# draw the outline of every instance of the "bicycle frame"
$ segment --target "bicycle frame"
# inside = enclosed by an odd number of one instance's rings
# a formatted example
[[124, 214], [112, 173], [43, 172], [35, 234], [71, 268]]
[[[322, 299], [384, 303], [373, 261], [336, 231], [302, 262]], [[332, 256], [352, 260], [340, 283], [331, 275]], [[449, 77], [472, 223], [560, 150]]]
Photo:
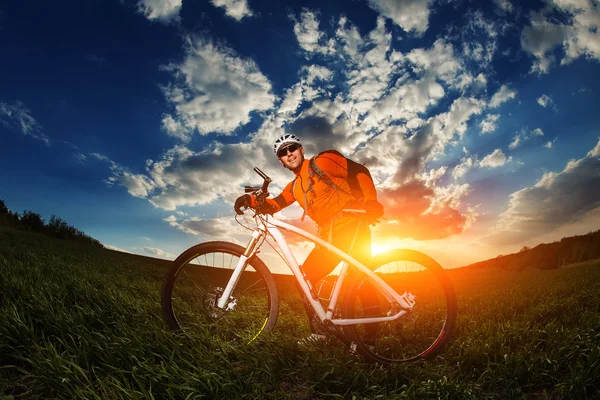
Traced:
[[[217, 304], [218, 308], [225, 308], [230, 296], [246, 266], [246, 261], [254, 255], [269, 234], [274, 238], [282, 252], [286, 262], [299, 284], [304, 294], [321, 321], [329, 320], [334, 324], [339, 326], [369, 323], [375, 323], [396, 320], [411, 310], [414, 305], [414, 300], [410, 299], [406, 293], [399, 295], [384, 281], [367, 267], [346, 253], [329, 243], [316, 236], [290, 224], [278, 220], [269, 215], [257, 215], [261, 223], [254, 230], [244, 253], [240, 258]], [[304, 276], [285, 238], [279, 228], [295, 233], [331, 251], [342, 259], [342, 267], [339, 275], [335, 282], [333, 291], [327, 309], [322, 306], [317, 296], [314, 296], [308, 282]], [[400, 308], [394, 315], [382, 317], [343, 319], [333, 319], [333, 314], [339, 298], [346, 274], [350, 265], [364, 274], [372, 283], [392, 304], [396, 303]], [[356, 211], [354, 210], [342, 210], [346, 211]]]

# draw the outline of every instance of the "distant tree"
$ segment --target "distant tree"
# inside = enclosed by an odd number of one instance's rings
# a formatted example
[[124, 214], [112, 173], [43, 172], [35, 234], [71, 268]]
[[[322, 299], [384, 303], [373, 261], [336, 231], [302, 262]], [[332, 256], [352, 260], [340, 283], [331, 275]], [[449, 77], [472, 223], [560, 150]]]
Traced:
[[92, 244], [100, 247], [104, 247], [99, 241], [87, 235], [78, 229], [69, 225], [62, 219], [54, 215], [51, 216], [50, 220], [47, 225], [39, 214], [29, 210], [25, 210], [22, 216], [9, 210], [4, 201], [0, 199], [0, 225], [7, 225], [19, 229], [31, 231], [67, 240], [75, 240]]
[[45, 225], [44, 221], [39, 214], [29, 210], [25, 210], [22, 217], [20, 219], [19, 224], [24, 228], [31, 231], [43, 233], [45, 229]]
[[528, 246], [524, 246], [518, 251], [521, 252], [525, 252], [530, 250], [531, 248]]
[[8, 225], [9, 223], [9, 215], [10, 211], [6, 206], [4, 200], [0, 200], [0, 225]]
[[0, 215], [7, 215], [11, 212], [10, 211], [7, 207], [4, 201], [5, 200], [0, 199]]

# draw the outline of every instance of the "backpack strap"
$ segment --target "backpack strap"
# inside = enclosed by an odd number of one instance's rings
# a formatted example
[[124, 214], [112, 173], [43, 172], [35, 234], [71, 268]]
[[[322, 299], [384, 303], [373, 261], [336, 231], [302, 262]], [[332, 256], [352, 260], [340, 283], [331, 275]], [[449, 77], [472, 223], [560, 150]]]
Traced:
[[316, 163], [316, 158], [323, 153], [321, 153], [315, 157], [311, 158], [309, 164], [312, 171], [317, 175], [318, 179], [324, 181], [327, 185], [331, 187], [335, 190], [338, 190], [347, 195], [354, 197], [354, 196], [333, 182], [329, 176], [321, 170]]
[[[292, 187], [292, 192], [294, 195], [297, 184], [298, 177], [296, 177], [293, 182]], [[304, 194], [304, 206], [307, 207], [308, 207], [307, 196], [305, 191], [303, 190], [302, 190]], [[307, 212], [305, 208], [303, 208], [303, 213], [301, 219], [301, 221], [304, 221], [305, 215], [306, 217]]]

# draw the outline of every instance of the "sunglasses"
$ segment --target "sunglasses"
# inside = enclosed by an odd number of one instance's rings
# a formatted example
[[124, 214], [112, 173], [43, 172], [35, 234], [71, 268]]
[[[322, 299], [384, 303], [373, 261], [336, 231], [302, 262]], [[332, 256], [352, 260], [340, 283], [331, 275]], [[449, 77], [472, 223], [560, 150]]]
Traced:
[[301, 146], [298, 144], [293, 144], [291, 145], [286, 147], [279, 150], [278, 149], [277, 156], [279, 158], [286, 156], [288, 154], [288, 150], [291, 153], [295, 152]]

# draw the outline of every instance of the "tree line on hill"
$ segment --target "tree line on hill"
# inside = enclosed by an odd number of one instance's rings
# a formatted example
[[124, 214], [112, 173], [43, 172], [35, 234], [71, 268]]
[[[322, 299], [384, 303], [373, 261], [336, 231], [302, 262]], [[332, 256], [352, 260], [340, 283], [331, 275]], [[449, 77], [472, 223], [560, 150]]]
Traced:
[[75, 227], [68, 225], [65, 221], [58, 217], [52, 215], [48, 223], [43, 220], [39, 214], [29, 210], [24, 210], [22, 214], [9, 210], [4, 201], [0, 199], [0, 225], [8, 226], [22, 230], [40, 233], [60, 239], [73, 240], [92, 244], [100, 247], [104, 247], [99, 241], [87, 235]]
[[510, 270], [549, 269], [555, 269], [567, 265], [600, 258], [600, 229], [583, 235], [568, 237], [563, 238], [559, 241], [547, 244], [541, 244], [532, 248], [525, 246], [517, 253], [506, 255], [500, 255], [495, 258], [469, 265], [468, 267], [475, 268], [498, 268]]

